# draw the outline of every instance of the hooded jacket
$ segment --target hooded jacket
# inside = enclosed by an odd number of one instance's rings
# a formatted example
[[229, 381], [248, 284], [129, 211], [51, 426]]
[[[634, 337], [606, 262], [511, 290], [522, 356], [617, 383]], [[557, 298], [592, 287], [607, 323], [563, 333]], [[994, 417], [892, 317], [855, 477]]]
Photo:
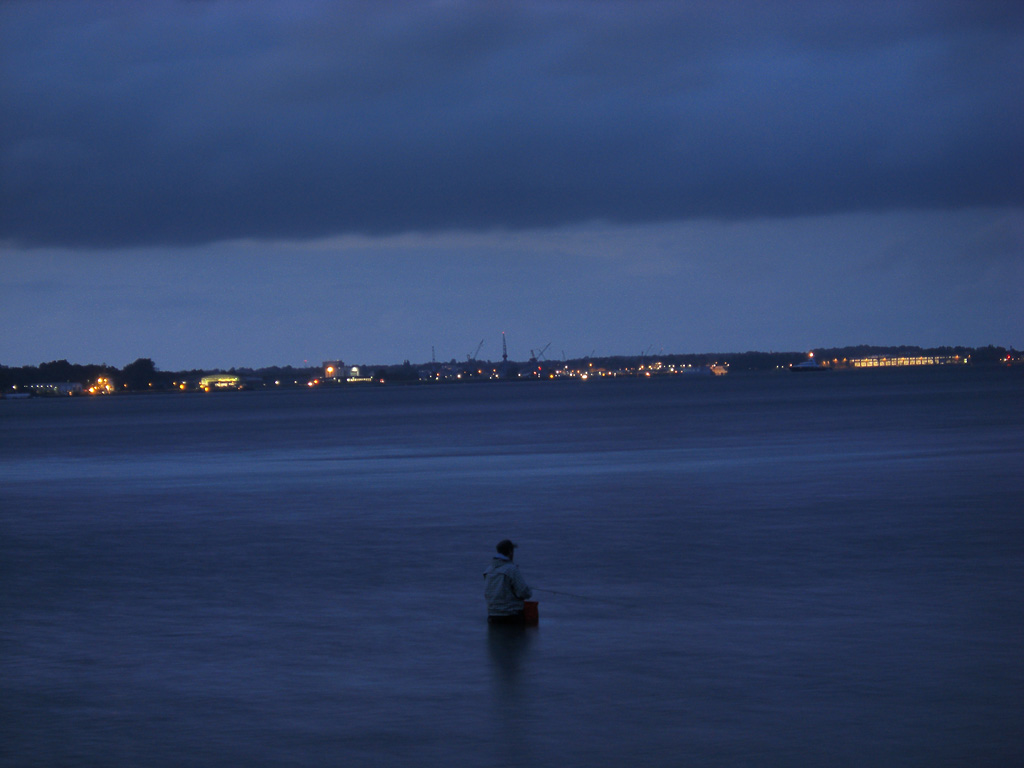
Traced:
[[485, 586], [484, 594], [488, 607], [488, 615], [493, 616], [506, 616], [522, 614], [524, 610], [523, 601], [532, 597], [532, 591], [525, 582], [517, 566], [509, 559], [499, 554], [494, 557], [488, 570], [484, 572]]

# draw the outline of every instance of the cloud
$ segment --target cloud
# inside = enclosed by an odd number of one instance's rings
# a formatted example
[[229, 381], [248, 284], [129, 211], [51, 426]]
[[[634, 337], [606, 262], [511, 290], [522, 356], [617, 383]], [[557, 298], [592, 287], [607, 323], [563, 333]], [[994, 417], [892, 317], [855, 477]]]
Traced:
[[11, 366], [57, 359], [123, 365], [144, 356], [163, 369], [300, 364], [338, 358], [355, 363], [464, 359], [485, 338], [481, 359], [500, 359], [502, 331], [506, 332], [510, 355], [519, 361], [551, 341], [550, 357], [659, 352], [735, 352], [750, 349], [794, 350], [862, 343], [940, 345], [1020, 345], [1024, 318], [1024, 253], [1020, 252], [1019, 209], [867, 213], [785, 219], [698, 221], [624, 227], [590, 225], [503, 233], [413, 233], [377, 238], [345, 236], [298, 242], [235, 241], [202, 246], [129, 249], [108, 253], [46, 248], [1, 252], [0, 327], [11, 328], [0, 364]]
[[1024, 78], [1024, 7], [1011, 3], [744, 3], [527, 2], [512, 4], [464, 2], [237, 3], [216, 1], [132, 3], [12, 2], [1, 4], [0, 239], [21, 246], [113, 247], [201, 243], [229, 239], [305, 239], [346, 233], [385, 234], [414, 231], [529, 229], [594, 221], [633, 223], [1021, 204], [1024, 200], [1024, 103], [1017, 86]]

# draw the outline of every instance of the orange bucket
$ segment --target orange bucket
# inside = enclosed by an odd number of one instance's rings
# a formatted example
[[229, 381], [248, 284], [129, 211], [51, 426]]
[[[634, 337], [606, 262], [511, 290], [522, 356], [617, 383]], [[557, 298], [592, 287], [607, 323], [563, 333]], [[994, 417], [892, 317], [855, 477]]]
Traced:
[[535, 626], [539, 624], [539, 618], [538, 601], [524, 601], [524, 623], [528, 626]]

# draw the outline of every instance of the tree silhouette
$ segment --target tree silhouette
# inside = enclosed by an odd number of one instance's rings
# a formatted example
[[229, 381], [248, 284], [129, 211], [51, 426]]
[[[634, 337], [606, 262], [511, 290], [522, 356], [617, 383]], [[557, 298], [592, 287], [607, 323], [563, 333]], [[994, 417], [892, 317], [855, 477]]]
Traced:
[[140, 358], [125, 366], [121, 373], [121, 377], [124, 384], [130, 389], [135, 390], [148, 388], [156, 377], [156, 368], [154, 362], [148, 358]]

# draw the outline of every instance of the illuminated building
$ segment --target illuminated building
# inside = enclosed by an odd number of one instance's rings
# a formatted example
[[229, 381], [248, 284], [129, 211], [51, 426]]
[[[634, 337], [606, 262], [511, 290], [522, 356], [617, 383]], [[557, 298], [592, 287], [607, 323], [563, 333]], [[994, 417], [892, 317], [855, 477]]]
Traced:
[[60, 382], [62, 383], [41, 383], [28, 385], [27, 388], [34, 394], [40, 396], [71, 396], [83, 394], [83, 386], [79, 383]]
[[324, 361], [322, 365], [323, 373], [323, 380], [338, 382], [344, 380], [346, 376], [344, 361], [339, 360]]
[[923, 356], [875, 355], [862, 358], [848, 360], [845, 364], [857, 368], [898, 367], [921, 366], [967, 364], [970, 359], [959, 355], [947, 356], [921, 355]]
[[369, 382], [373, 381], [372, 377], [365, 374], [359, 366], [352, 366], [348, 372], [347, 382], [351, 383], [364, 382]]
[[205, 376], [200, 379], [199, 386], [201, 390], [206, 392], [232, 390], [241, 390], [244, 386], [241, 377], [236, 375], [220, 374]]

